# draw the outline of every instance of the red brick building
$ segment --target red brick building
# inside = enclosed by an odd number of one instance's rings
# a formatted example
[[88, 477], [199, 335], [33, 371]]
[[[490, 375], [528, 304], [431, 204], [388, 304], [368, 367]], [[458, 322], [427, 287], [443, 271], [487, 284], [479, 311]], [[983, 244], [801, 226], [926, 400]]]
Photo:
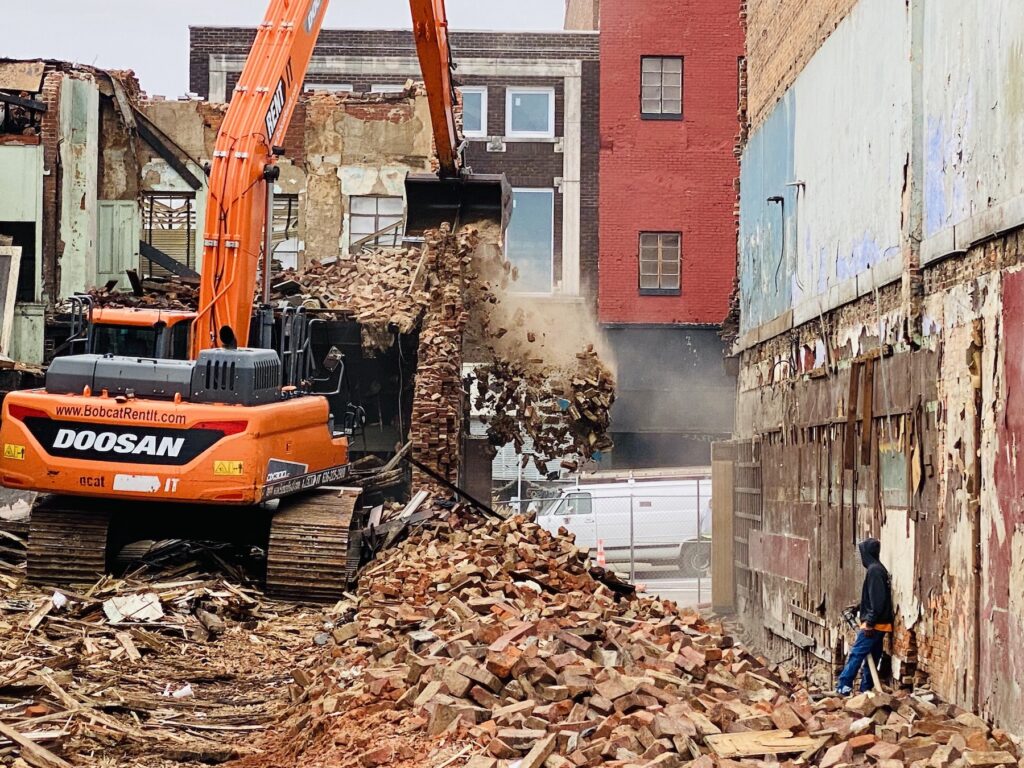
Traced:
[[[718, 331], [727, 314], [736, 269], [737, 133], [743, 47], [740, 0], [603, 0], [597, 13], [600, 28], [599, 319], [608, 331], [618, 356], [620, 403], [615, 415], [616, 464], [633, 466], [707, 463], [711, 441], [731, 433], [734, 380], [725, 373]], [[570, 0], [566, 17], [571, 19], [577, 0]]]

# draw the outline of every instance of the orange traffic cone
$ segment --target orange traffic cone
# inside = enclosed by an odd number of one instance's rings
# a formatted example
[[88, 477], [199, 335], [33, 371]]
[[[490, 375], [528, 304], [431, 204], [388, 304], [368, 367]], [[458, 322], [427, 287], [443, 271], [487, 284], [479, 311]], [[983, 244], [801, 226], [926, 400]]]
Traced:
[[606, 560], [604, 548], [603, 539], [598, 539], [597, 544], [597, 551], [596, 560], [597, 566], [602, 568], [606, 567]]

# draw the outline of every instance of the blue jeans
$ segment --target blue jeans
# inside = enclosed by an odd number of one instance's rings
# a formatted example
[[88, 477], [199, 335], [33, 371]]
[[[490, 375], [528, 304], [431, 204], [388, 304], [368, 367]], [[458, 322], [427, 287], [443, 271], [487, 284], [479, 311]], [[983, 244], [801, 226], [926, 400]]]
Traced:
[[868, 633], [861, 629], [848, 656], [846, 664], [839, 678], [837, 687], [851, 687], [859, 670], [861, 674], [860, 690], [864, 692], [873, 688], [873, 683], [867, 663], [867, 659], [869, 655], [874, 658], [877, 668], [882, 656], [883, 644], [885, 632], [874, 630]]

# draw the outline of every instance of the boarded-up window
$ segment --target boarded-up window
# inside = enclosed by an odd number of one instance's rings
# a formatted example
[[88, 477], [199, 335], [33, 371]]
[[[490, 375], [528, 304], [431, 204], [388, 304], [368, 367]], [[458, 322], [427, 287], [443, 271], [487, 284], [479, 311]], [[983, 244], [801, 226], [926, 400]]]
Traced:
[[880, 427], [878, 446], [879, 454], [879, 484], [883, 507], [887, 509], [899, 508], [906, 509], [909, 505], [909, 490], [908, 459], [905, 441], [902, 434], [894, 434], [895, 427], [885, 424]]

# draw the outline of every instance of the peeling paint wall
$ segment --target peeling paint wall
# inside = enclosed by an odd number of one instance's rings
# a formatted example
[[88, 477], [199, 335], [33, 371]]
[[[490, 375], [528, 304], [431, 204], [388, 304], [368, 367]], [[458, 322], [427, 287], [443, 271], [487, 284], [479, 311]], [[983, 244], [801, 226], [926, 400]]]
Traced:
[[[928, 686], [947, 701], [978, 712], [1011, 731], [1024, 732], [1024, 485], [1018, 474], [1018, 450], [1024, 439], [1024, 149], [1024, 9], [1010, 0], [964, 3], [951, 0], [859, 0], [806, 62], [772, 110], [751, 135], [742, 158], [740, 292], [742, 317], [736, 435], [760, 461], [755, 542], [808, 542], [810, 564], [804, 581], [789, 564], [766, 562], [755, 546], [744, 552], [736, 575], [738, 607], [756, 642], [778, 659], [794, 655], [829, 684], [846, 650], [838, 609], [857, 598], [863, 574], [852, 546], [869, 534], [882, 540], [882, 560], [890, 569], [897, 615], [891, 645], [897, 682]], [[750, 68], [751, 91], [772, 89], [770, 72]], [[750, 0], [752, 18], [777, 4], [772, 0]]]
[[352, 195], [404, 197], [404, 178], [408, 172], [431, 171], [432, 139], [428, 107], [424, 95], [370, 101], [341, 94], [317, 94], [310, 97], [305, 110], [305, 142], [303, 162], [306, 175], [306, 190], [301, 202], [300, 236], [305, 244], [304, 259], [321, 259], [347, 255], [350, 239], [348, 227], [348, 199]]
[[97, 201], [99, 165], [99, 92], [95, 81], [90, 74], [76, 73], [63, 78], [60, 95], [60, 159], [62, 178], [60, 198], [60, 241], [58, 245], [60, 296], [68, 296], [94, 287], [96, 274], [95, 253], [97, 238]]
[[806, 66], [765, 121], [751, 136], [742, 157], [740, 236], [741, 335], [780, 319], [785, 329], [898, 276], [901, 268], [901, 206], [905, 168], [910, 150], [910, 112], [911, 96], [908, 13], [904, 5], [886, 0], [861, 0]]
[[[929, 686], [946, 700], [981, 713], [1013, 731], [1024, 731], [1024, 714], [1020, 707], [1024, 666], [1024, 514], [1016, 451], [1024, 438], [1024, 405], [1014, 383], [1024, 379], [1024, 230], [1018, 230], [951, 261], [924, 269], [921, 331], [909, 324], [898, 283], [742, 353], [736, 437], [758, 441], [761, 459], [761, 538], [808, 539], [810, 558], [806, 583], [778, 563], [763, 566], [751, 552], [752, 589], [737, 596], [745, 626], [766, 628], [752, 640], [778, 659], [796, 655], [828, 684], [846, 652], [839, 609], [857, 600], [863, 573], [853, 549], [858, 539], [871, 534], [882, 540], [882, 561], [890, 568], [897, 618], [892, 647], [897, 681]], [[855, 457], [852, 468], [844, 468], [851, 424]], [[869, 380], [872, 394], [869, 418], [865, 423], [864, 389]], [[873, 359], [872, 376], [856, 368]], [[816, 358], [817, 348], [827, 348], [828, 356]]]
[[969, 235], [967, 221], [984, 216], [1012, 217], [1002, 226], [1024, 224], [1024, 5], [1016, 0], [987, 0], [983, 2], [963, 2], [959, 0], [929, 0], [924, 7], [924, 60], [925, 166], [924, 203], [925, 237], [934, 238], [946, 231], [946, 240], [953, 236], [952, 228], [960, 225], [962, 238]]

